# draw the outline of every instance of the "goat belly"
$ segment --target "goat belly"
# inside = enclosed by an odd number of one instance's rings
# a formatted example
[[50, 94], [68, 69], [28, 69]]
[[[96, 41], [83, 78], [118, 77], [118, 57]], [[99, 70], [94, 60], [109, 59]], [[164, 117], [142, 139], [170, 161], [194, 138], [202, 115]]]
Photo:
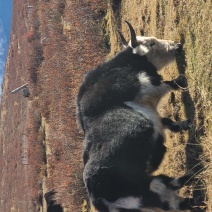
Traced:
[[155, 141], [153, 136], [154, 130], [152, 122], [144, 117], [143, 115], [126, 107], [116, 107], [93, 119], [87, 127], [88, 131], [85, 134], [84, 153], [86, 156], [84, 172], [84, 181], [89, 193], [96, 198], [104, 198], [112, 202], [121, 196], [140, 195], [143, 189], [142, 178], [144, 178], [148, 162], [154, 152], [154, 145]]

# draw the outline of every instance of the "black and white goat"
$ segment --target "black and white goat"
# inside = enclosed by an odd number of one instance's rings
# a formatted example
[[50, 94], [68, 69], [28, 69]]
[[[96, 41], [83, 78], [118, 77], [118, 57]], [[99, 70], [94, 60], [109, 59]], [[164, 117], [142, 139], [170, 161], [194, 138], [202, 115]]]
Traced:
[[184, 185], [189, 179], [191, 175], [186, 175], [179, 178], [171, 178], [164, 175], [152, 176], [151, 173], [157, 169], [161, 162], [166, 151], [164, 144], [164, 127], [177, 132], [188, 128], [188, 121], [178, 122], [174, 122], [167, 118], [161, 118], [156, 110], [159, 100], [168, 92], [179, 87], [185, 87], [184, 82], [184, 78], [180, 77], [172, 81], [162, 81], [162, 77], [157, 72], [175, 59], [175, 55], [182, 50], [181, 44], [166, 40], [160, 40], [154, 37], [150, 37], [136, 36], [135, 32], [131, 25], [127, 21], [131, 34], [131, 40], [128, 45], [121, 32], [120, 33], [125, 49], [118, 54], [109, 61], [88, 72], [80, 88], [77, 99], [78, 111], [78, 120], [85, 134], [83, 159], [84, 161], [84, 170], [83, 177], [90, 199], [97, 210], [103, 212], [138, 211], [145, 207], [153, 207], [165, 209], [190, 209], [189, 200], [181, 198], [175, 192]]

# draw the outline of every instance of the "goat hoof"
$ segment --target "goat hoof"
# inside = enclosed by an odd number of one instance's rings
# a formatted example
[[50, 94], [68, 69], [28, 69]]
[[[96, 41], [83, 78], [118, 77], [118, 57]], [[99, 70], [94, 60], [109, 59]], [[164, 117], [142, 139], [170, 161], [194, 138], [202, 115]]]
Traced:
[[180, 87], [182, 88], [186, 88], [187, 86], [187, 80], [185, 76], [184, 75], [180, 75], [179, 77], [175, 79], [176, 84]]
[[176, 54], [178, 55], [182, 53], [183, 49], [183, 47], [181, 43], [177, 43], [176, 46]]
[[190, 171], [186, 172], [184, 176], [188, 178], [192, 178], [193, 177], [195, 173], [193, 171]]
[[203, 197], [197, 196], [199, 197], [194, 197], [193, 199], [193, 203], [195, 207], [196, 210], [194, 211], [199, 211], [201, 208], [203, 210], [204, 209], [208, 206], [207, 205], [202, 198]]
[[185, 131], [189, 129], [191, 127], [191, 123], [190, 119], [186, 119], [188, 120], [182, 121], [182, 126], [181, 124], [182, 130], [186, 130]]

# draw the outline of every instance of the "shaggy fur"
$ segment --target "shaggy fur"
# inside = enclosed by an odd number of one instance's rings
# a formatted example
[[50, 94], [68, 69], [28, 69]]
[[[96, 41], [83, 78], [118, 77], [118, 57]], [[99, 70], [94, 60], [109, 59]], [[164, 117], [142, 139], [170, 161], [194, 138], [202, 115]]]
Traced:
[[[176, 195], [176, 190], [183, 186], [188, 178], [188, 176], [177, 179], [162, 175], [152, 177], [151, 173], [157, 169], [161, 162], [166, 151], [164, 144], [164, 127], [174, 131], [186, 130], [188, 127], [188, 121], [180, 122], [174, 122], [167, 118], [161, 118], [156, 110], [158, 102], [163, 95], [173, 89], [178, 89], [178, 85], [184, 88], [184, 81], [181, 76], [172, 81], [162, 81], [162, 78], [157, 71], [174, 60], [176, 52], [182, 47], [171, 41], [159, 40], [155, 38], [135, 37], [134, 31], [129, 23], [131, 34], [131, 41], [127, 47], [124, 40], [125, 49], [118, 54], [109, 61], [88, 72], [83, 81], [79, 91], [77, 99], [78, 111], [78, 121], [85, 134], [83, 159], [84, 163], [83, 179], [90, 198], [97, 211], [104, 212], [139, 211], [144, 207], [158, 207], [166, 210], [170, 209], [189, 208], [188, 200], [183, 200]], [[169, 192], [169, 196], [165, 195]]]

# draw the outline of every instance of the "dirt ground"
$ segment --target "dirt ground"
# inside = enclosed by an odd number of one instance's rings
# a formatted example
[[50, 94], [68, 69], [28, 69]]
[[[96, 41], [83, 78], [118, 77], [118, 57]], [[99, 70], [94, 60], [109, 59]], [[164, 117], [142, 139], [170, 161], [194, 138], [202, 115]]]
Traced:
[[[166, 144], [168, 152], [164, 161], [157, 173], [164, 173], [175, 177], [180, 176], [191, 169], [195, 173], [191, 184], [181, 191], [183, 196], [197, 196], [207, 205], [193, 211], [212, 212], [212, 118], [211, 103], [212, 99], [211, 84], [212, 76], [211, 63], [212, 4], [210, 0], [89, 0], [45, 0], [41, 1], [25, 0], [16, 0], [13, 4], [13, 20], [10, 46], [4, 79], [1, 107], [0, 149], [1, 153], [0, 160], [0, 211], [9, 212], [44, 212], [51, 207], [59, 212], [86, 212], [95, 210], [89, 208], [87, 197], [82, 180], [82, 145], [83, 135], [77, 130], [75, 97], [84, 73], [88, 70], [117, 53], [121, 48], [121, 43], [116, 30], [122, 31], [125, 37], [129, 39], [129, 32], [124, 20], [128, 20], [134, 27], [138, 35], [144, 30], [145, 35], [180, 41], [184, 47], [183, 54], [177, 58], [176, 62], [161, 72], [165, 79], [174, 79], [180, 74], [184, 74], [187, 78], [188, 88], [174, 92], [166, 96], [160, 105], [160, 114], [175, 120], [191, 119], [190, 131], [176, 134], [166, 131], [167, 139]], [[24, 98], [21, 92], [11, 96], [10, 91], [25, 83], [29, 84], [30, 98]]]

